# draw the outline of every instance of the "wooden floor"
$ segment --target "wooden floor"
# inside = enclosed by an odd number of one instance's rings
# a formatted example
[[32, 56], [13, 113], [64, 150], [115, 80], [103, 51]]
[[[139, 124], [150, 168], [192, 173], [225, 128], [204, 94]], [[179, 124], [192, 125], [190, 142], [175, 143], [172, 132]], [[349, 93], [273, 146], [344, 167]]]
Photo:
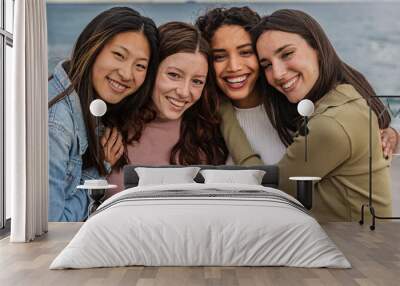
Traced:
[[81, 285], [130, 285], [143, 286], [164, 285], [168, 286], [191, 285], [225, 285], [229, 286], [240, 285], [252, 286], [271, 285], [359, 285], [363, 286], [378, 285], [387, 286], [400, 284], [400, 222], [378, 222], [376, 231], [370, 231], [367, 225], [361, 226], [356, 223], [330, 223], [323, 226], [331, 238], [344, 253], [352, 264], [353, 268], [348, 270], [332, 269], [312, 269], [281, 267], [131, 267], [76, 270], [48, 270], [50, 263], [74, 235], [81, 225], [80, 223], [50, 223], [48, 234], [28, 244], [10, 244], [7, 237], [0, 241], [0, 286], [35, 285], [66, 285], [70, 286]]

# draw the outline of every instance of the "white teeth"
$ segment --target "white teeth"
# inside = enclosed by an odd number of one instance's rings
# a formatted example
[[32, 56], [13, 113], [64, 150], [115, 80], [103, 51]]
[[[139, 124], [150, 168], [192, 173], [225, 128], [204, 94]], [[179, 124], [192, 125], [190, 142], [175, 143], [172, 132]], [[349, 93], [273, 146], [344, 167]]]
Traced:
[[180, 101], [176, 99], [169, 97], [167, 97], [168, 101], [174, 105], [178, 107], [182, 107], [187, 103], [184, 101]]
[[284, 89], [288, 89], [297, 81], [298, 77], [297, 76], [288, 82], [282, 85], [282, 86]]
[[109, 79], [109, 82], [111, 86], [118, 90], [123, 91], [127, 88], [126, 87], [111, 79]]
[[230, 83], [239, 83], [244, 81], [245, 79], [246, 81], [247, 75], [243, 75], [245, 76], [242, 76], [234, 78], [226, 78], [226, 81]]

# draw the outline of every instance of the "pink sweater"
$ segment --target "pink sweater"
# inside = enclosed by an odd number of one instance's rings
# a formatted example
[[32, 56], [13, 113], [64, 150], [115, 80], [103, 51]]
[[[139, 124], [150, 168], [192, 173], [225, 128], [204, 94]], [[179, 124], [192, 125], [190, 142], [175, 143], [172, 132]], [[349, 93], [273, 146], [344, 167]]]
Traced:
[[[174, 145], [178, 142], [180, 133], [181, 119], [175, 120], [165, 120], [157, 119], [152, 122], [148, 123], [143, 130], [141, 137], [139, 141], [127, 146], [127, 152], [130, 164], [139, 165], [169, 165], [171, 151]], [[107, 198], [114, 194], [123, 190], [123, 174], [122, 170], [118, 172], [114, 170], [108, 177], [109, 184], [114, 184], [118, 186], [118, 188], [107, 191]]]

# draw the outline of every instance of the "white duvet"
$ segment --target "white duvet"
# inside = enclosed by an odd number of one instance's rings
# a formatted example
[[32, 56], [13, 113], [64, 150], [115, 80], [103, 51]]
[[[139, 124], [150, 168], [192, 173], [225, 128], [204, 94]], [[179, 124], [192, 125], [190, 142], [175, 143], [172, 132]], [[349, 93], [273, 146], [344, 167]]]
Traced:
[[[51, 264], [49, 269], [105, 267], [136, 265], [155, 266], [205, 266], [209, 265], [220, 266], [282, 266], [350, 268], [350, 264], [341, 252], [329, 238], [321, 227], [300, 205], [297, 201], [279, 190], [260, 186], [231, 184], [195, 184], [189, 184], [137, 187], [126, 190], [110, 198], [99, 207], [98, 212], [87, 220], [72, 240]], [[162, 195], [177, 190], [172, 197]], [[202, 196], [190, 196], [191, 192]]]

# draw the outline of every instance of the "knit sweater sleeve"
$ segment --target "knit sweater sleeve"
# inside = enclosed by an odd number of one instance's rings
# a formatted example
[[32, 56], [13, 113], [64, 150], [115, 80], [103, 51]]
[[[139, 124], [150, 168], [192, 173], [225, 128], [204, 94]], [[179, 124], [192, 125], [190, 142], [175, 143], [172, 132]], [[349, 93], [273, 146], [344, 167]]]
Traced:
[[340, 124], [333, 118], [321, 115], [309, 122], [308, 127], [309, 131], [308, 136], [308, 155], [307, 162], [305, 162], [305, 136], [298, 136], [294, 138], [294, 142], [288, 147], [286, 153], [278, 165], [280, 172], [279, 188], [284, 191], [294, 196], [296, 188], [295, 183], [288, 178], [292, 176], [316, 176], [322, 178], [326, 176], [351, 156], [351, 142], [346, 132]]
[[235, 164], [238, 165], [248, 166], [255, 165], [264, 165], [259, 155], [254, 152], [249, 143], [247, 138], [238, 121], [235, 114], [232, 104], [228, 101], [224, 101], [221, 106], [220, 110], [220, 114], [222, 121], [220, 127], [223, 136], [227, 147], [232, 157]]

